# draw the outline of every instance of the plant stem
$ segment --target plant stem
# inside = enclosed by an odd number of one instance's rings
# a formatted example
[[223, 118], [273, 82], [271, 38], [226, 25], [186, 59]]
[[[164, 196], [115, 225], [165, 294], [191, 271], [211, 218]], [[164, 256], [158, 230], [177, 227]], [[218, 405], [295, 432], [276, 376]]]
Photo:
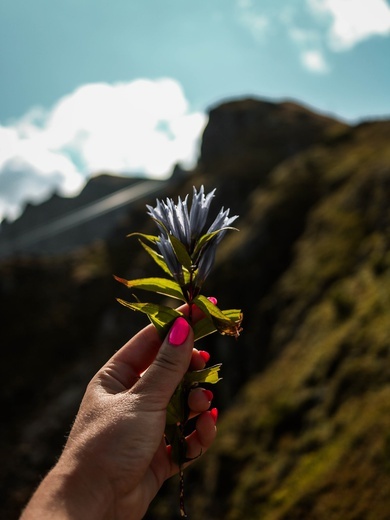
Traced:
[[[188, 518], [185, 509], [185, 498], [184, 493], [185, 495], [184, 486], [184, 473], [183, 466], [180, 460], [179, 471], [179, 500], [180, 518]], [[181, 443], [181, 447], [180, 452], [185, 454], [185, 443], [184, 426], [181, 422], [180, 427], [180, 438], [179, 442]]]
[[180, 517], [183, 518], [188, 518], [185, 510], [184, 495], [184, 473], [182, 467], [180, 467], [179, 474], [180, 482], [179, 480], [179, 485], [180, 511]]
[[191, 268], [189, 272], [190, 274], [189, 284], [188, 288], [189, 298], [188, 302], [189, 308], [189, 316], [188, 316], [190, 324], [192, 325], [192, 311], [194, 294], [193, 279], [194, 272], [192, 268]]
[[[185, 500], [184, 477], [184, 472], [182, 464], [180, 462], [179, 469], [179, 498], [180, 518], [188, 518], [185, 509]], [[190, 268], [190, 278], [188, 288], [188, 293], [189, 297], [188, 302], [189, 307], [188, 320], [192, 327], [193, 302], [194, 294], [193, 279], [194, 271]], [[180, 438], [181, 448], [180, 453], [186, 453], [186, 445], [184, 429], [184, 425], [182, 422], [180, 425]]]

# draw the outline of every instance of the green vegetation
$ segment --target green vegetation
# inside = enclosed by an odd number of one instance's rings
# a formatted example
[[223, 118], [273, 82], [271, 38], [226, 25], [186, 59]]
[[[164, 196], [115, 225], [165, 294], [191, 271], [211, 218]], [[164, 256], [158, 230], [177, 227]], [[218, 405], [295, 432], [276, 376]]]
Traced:
[[[294, 105], [256, 107], [256, 103], [237, 102], [219, 107], [212, 112], [198, 168], [175, 184], [167, 196], [181, 195], [204, 183], [207, 190], [217, 186], [217, 202], [240, 215], [239, 232], [227, 236], [219, 250], [216, 269], [204, 290], [217, 297], [223, 307], [240, 306], [244, 311], [243, 333], [234, 345], [220, 337], [205, 338], [201, 347], [211, 352], [211, 362], [222, 361], [222, 383], [216, 386], [215, 405], [221, 408], [218, 438], [210, 452], [189, 470], [187, 496], [191, 520], [387, 520], [390, 516], [390, 258], [390, 122], [373, 122], [351, 127], [320, 117]], [[138, 204], [112, 242], [55, 261], [31, 260], [0, 265], [8, 348], [7, 364], [14, 366], [17, 359], [39, 359], [34, 366], [39, 374], [40, 397], [28, 395], [29, 413], [10, 422], [13, 444], [12, 457], [3, 449], [8, 488], [14, 489], [6, 510], [11, 513], [24, 501], [46, 467], [55, 459], [77, 403], [77, 391], [72, 401], [64, 389], [82, 389], [95, 365], [144, 322], [129, 321], [129, 314], [114, 303], [121, 296], [110, 274], [133, 279], [149, 275], [150, 267], [123, 237], [134, 230], [150, 233], [151, 227], [138, 219], [145, 209]], [[170, 482], [154, 503], [148, 518], [173, 519], [176, 509], [176, 482]], [[10, 386], [19, 401], [34, 384], [33, 377], [15, 378], [13, 371]], [[58, 418], [55, 426], [47, 420], [46, 398], [52, 404], [51, 415]], [[45, 367], [39, 352], [56, 352]], [[58, 352], [67, 352], [64, 363], [58, 363]], [[267, 157], [267, 146], [272, 132], [272, 153]], [[85, 314], [86, 302], [93, 302], [92, 312]], [[31, 367], [22, 363], [21, 372], [28, 375]], [[10, 393], [7, 410], [15, 410]], [[44, 423], [38, 436], [36, 421]], [[24, 334], [19, 324], [23, 321], [28, 329]], [[52, 328], [44, 318], [49, 314]], [[71, 404], [64, 405], [66, 394]]]

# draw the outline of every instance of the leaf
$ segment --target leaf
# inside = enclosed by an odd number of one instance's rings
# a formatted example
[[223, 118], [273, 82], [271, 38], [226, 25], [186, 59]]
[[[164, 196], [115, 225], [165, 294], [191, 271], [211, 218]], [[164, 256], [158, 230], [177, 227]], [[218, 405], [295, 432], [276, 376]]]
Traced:
[[217, 364], [204, 369], [194, 371], [190, 371], [185, 374], [181, 383], [179, 384], [170, 400], [167, 409], [166, 425], [171, 425], [181, 423], [183, 424], [188, 420], [189, 414], [188, 402], [187, 404], [189, 390], [201, 383], [216, 384], [220, 379], [218, 373], [221, 367], [221, 364]]
[[234, 336], [236, 338], [239, 336], [243, 329], [242, 329], [241, 325], [243, 318], [243, 314], [241, 309], [230, 309], [222, 311], [224, 315], [230, 319], [234, 324], [233, 326], [226, 329], [224, 327], [218, 328], [219, 332], [223, 334]]
[[139, 241], [140, 243], [145, 250], [152, 258], [160, 268], [162, 268], [165, 273], [172, 277], [172, 275], [162, 255], [161, 255], [149, 246], [140, 240]]
[[243, 316], [241, 310], [233, 309], [222, 311], [215, 305], [210, 302], [204, 295], [199, 295], [194, 298], [193, 302], [211, 319], [218, 331], [222, 334], [230, 335], [238, 337], [242, 329], [241, 324]]
[[184, 427], [189, 418], [190, 410], [188, 406], [188, 397], [190, 389], [202, 383], [215, 384], [220, 380], [219, 375], [221, 364], [219, 364], [200, 370], [187, 372], [182, 381], [176, 389], [167, 407], [165, 435], [172, 449], [171, 454], [173, 461], [180, 466], [184, 463], [193, 459], [187, 459], [186, 452], [187, 445], [184, 432]]
[[168, 442], [171, 446], [171, 456], [173, 461], [176, 465], [180, 467], [186, 462], [193, 459], [188, 459], [186, 456], [187, 448], [187, 444], [182, 428], [181, 424], [167, 424], [165, 428], [165, 435]]
[[179, 423], [185, 423], [188, 419], [189, 410], [187, 402], [188, 394], [184, 389], [181, 382], [176, 389], [170, 400], [167, 409], [166, 425], [171, 425]]
[[185, 285], [189, 283], [191, 278], [191, 276], [188, 270], [184, 267], [183, 266], [183, 271], [184, 283]]
[[169, 307], [151, 303], [129, 302], [118, 298], [117, 301], [121, 304], [128, 308], [135, 311], [139, 311], [147, 314], [150, 320], [156, 328], [161, 339], [164, 339], [170, 328], [174, 320], [178, 317], [183, 316], [183, 313], [175, 309]]
[[197, 305], [197, 307], [201, 309], [207, 316], [213, 317], [225, 322], [228, 323], [230, 322], [230, 318], [224, 315], [222, 311], [214, 304], [203, 295], [199, 295], [194, 298], [193, 303]]
[[213, 238], [222, 231], [229, 230], [234, 230], [238, 231], [238, 229], [233, 227], [224, 227], [222, 228], [217, 230], [213, 232], [202, 235], [197, 242], [195, 246], [193, 254], [193, 258], [196, 258], [198, 254], [205, 245]]
[[210, 367], [205, 368], [201, 370], [187, 372], [184, 377], [183, 384], [191, 387], [198, 384], [203, 383], [207, 383], [214, 384], [218, 383], [221, 379], [219, 376], [219, 371], [222, 365], [223, 364], [217, 364]]
[[128, 235], [127, 234], [127, 238], [129, 238], [135, 236], [139, 236], [147, 240], [152, 243], [156, 243], [159, 239], [159, 237], [158, 236], [150, 235], [138, 232], [135, 232]]
[[156, 277], [131, 280], [127, 280], [114, 275], [115, 279], [129, 288], [135, 288], [154, 292], [175, 298], [185, 302], [185, 299], [180, 287], [180, 286], [177, 282], [163, 278], [158, 278]]
[[243, 317], [241, 309], [230, 309], [226, 310], [222, 310], [223, 314], [231, 320], [232, 320], [236, 323], [240, 321], [241, 320], [242, 322], [242, 317]]
[[185, 267], [187, 270], [191, 270], [192, 266], [192, 261], [190, 256], [184, 244], [173, 235], [169, 233], [168, 237], [173, 249], [176, 256], [181, 265]]
[[193, 326], [194, 334], [194, 340], [196, 341], [204, 337], [217, 331], [217, 329], [213, 322], [209, 317], [205, 317], [199, 321]]

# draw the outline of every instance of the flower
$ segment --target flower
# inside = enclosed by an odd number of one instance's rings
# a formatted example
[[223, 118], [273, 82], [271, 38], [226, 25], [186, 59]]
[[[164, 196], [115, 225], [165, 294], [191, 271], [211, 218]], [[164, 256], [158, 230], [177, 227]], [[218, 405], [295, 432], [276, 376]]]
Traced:
[[164, 236], [160, 235], [159, 239], [156, 244], [160, 252], [164, 259], [167, 266], [173, 277], [181, 286], [184, 285], [184, 276], [183, 269], [181, 264], [178, 260], [176, 256], [169, 240]]
[[[156, 222], [160, 232], [157, 243], [157, 247], [174, 279], [179, 283], [181, 287], [189, 283], [198, 291], [210, 272], [213, 265], [217, 246], [238, 216], [229, 217], [230, 210], [222, 208], [210, 226], [205, 230], [210, 208], [216, 189], [205, 195], [203, 184], [198, 192], [194, 186], [190, 211], [188, 207], [188, 194], [183, 200], [179, 197], [176, 205], [172, 199], [167, 198], [166, 202], [157, 200], [155, 207], [147, 205], [148, 213]], [[185, 254], [183, 263], [183, 255], [179, 254], [180, 247], [184, 247]], [[180, 242], [181, 246], [175, 244], [175, 239]], [[185, 275], [187, 271], [189, 279]]]

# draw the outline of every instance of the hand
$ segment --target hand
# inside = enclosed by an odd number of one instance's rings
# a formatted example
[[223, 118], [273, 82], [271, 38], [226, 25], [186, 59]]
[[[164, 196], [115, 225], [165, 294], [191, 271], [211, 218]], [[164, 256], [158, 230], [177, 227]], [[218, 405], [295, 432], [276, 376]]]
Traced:
[[[142, 330], [127, 343], [102, 367], [89, 384], [62, 455], [56, 465], [41, 484], [22, 515], [21, 520], [104, 519], [132, 520], [143, 518], [150, 503], [165, 480], [179, 471], [170, 458], [170, 447], [166, 445], [164, 438], [167, 405], [175, 389], [188, 369], [200, 369], [205, 367], [206, 354], [193, 349], [193, 332], [185, 318], [178, 318], [162, 345], [154, 327], [150, 325]], [[198, 416], [195, 429], [187, 438], [187, 458], [196, 458], [210, 447], [216, 435], [215, 410], [209, 410], [212, 393], [201, 388], [196, 388], [190, 392], [188, 403], [193, 416]]]

